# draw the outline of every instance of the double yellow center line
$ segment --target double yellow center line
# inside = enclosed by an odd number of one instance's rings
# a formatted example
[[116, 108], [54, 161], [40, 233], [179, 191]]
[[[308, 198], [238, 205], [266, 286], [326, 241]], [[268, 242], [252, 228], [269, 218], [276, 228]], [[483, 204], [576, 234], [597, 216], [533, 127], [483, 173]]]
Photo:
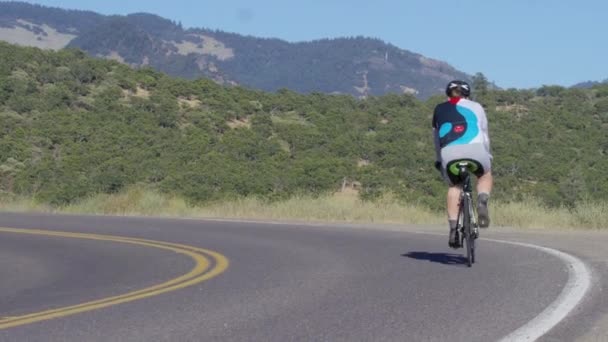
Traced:
[[57, 308], [29, 314], [0, 319], [0, 329], [4, 329], [62, 317], [133, 301], [173, 291], [197, 284], [214, 277], [225, 271], [229, 265], [228, 259], [221, 254], [213, 251], [196, 247], [180, 244], [134, 238], [104, 235], [52, 231], [8, 228], [0, 228], [0, 233], [9, 233], [92, 240], [118, 242], [161, 249], [170, 251], [188, 256], [196, 263], [188, 273], [157, 285], [120, 295], [104, 298], [75, 305]]

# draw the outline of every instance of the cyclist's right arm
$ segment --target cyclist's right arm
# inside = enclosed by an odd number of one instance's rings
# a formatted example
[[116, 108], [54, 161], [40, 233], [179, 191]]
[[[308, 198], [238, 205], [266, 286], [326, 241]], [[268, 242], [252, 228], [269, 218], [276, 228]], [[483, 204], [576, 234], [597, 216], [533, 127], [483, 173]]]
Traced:
[[481, 134], [482, 132], [484, 146], [487, 152], [490, 154], [491, 158], [492, 158], [490, 150], [490, 142], [487, 116], [485, 112], [485, 111], [481, 105], [479, 105], [480, 122]]

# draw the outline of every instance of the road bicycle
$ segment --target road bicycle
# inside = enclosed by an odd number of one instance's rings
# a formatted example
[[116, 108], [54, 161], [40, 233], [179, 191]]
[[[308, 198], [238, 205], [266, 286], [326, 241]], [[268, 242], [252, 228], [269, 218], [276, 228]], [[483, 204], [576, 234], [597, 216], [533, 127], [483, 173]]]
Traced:
[[466, 254], [467, 266], [470, 267], [476, 262], [476, 241], [479, 236], [479, 227], [476, 212], [474, 208], [472, 192], [471, 175], [475, 169], [479, 167], [476, 162], [469, 160], [462, 160], [451, 163], [448, 167], [448, 171], [458, 176], [462, 183], [463, 189], [460, 196], [459, 213], [457, 223], [457, 229], [459, 233], [459, 247], [466, 247]]

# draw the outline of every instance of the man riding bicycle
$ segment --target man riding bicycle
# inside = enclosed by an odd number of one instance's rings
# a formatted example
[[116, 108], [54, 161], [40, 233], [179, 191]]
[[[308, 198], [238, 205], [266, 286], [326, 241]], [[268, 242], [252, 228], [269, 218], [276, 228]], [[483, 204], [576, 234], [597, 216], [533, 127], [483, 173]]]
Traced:
[[473, 162], [474, 168], [470, 171], [478, 177], [477, 185], [478, 197], [477, 209], [480, 228], [489, 228], [488, 200], [493, 186], [493, 179], [491, 171], [492, 156], [490, 152], [490, 144], [487, 119], [484, 109], [480, 104], [469, 99], [471, 92], [470, 86], [466, 82], [456, 80], [449, 83], [446, 88], [447, 101], [436, 106], [434, 112], [432, 124], [436, 153], [435, 167], [441, 172], [449, 187], [447, 195], [447, 203], [448, 221], [450, 230], [449, 239], [449, 247], [458, 248], [460, 243], [457, 228], [460, 195], [462, 191], [462, 184], [452, 165], [459, 161], [465, 160]]

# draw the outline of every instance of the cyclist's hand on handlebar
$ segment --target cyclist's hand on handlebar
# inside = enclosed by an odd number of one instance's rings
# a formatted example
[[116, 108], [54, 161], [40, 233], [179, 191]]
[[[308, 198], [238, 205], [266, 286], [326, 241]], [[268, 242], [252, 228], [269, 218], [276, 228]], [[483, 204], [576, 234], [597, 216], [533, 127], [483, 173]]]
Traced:
[[434, 166], [438, 171], [441, 171], [441, 168], [442, 166], [440, 161], [435, 161]]

